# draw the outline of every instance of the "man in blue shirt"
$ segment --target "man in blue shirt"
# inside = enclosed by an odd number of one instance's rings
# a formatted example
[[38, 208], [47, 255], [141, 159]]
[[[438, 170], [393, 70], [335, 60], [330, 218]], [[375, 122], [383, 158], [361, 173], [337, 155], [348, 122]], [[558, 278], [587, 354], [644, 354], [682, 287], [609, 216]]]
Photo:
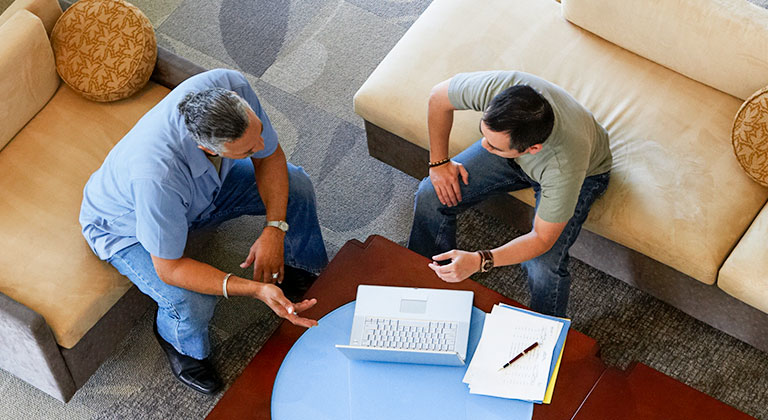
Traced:
[[[314, 299], [292, 303], [274, 283], [291, 282], [295, 277], [319, 271], [327, 264], [327, 256], [317, 217], [313, 187], [306, 173], [300, 168], [287, 163], [273, 127], [246, 79], [238, 72], [220, 69], [199, 74], [183, 82], [147, 113], [110, 152], [100, 169], [92, 175], [85, 187], [80, 217], [83, 234], [95, 253], [112, 264], [158, 304], [154, 334], [169, 359], [172, 372], [183, 383], [200, 392], [213, 394], [221, 385], [208, 359], [210, 348], [208, 325], [219, 295], [241, 295], [261, 299], [278, 315], [304, 327], [315, 326], [316, 321], [296, 315], [317, 303]], [[267, 222], [240, 267], [253, 266], [254, 279], [245, 279], [185, 256], [184, 251], [189, 230], [214, 225], [243, 214], [266, 215]]]

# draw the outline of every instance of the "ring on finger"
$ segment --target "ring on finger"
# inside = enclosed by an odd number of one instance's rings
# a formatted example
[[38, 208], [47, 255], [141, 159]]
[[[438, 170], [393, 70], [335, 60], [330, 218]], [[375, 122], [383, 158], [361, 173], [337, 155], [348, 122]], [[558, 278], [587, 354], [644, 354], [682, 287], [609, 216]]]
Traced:
[[272, 273], [272, 277], [273, 279], [277, 279], [279, 275], [279, 273]]

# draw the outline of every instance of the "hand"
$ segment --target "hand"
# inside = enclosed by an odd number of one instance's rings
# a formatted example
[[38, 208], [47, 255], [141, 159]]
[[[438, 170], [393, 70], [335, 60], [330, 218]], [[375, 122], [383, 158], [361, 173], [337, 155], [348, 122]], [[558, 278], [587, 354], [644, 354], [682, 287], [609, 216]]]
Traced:
[[429, 169], [429, 175], [438, 197], [441, 204], [446, 205], [450, 207], [455, 206], [462, 200], [459, 182], [459, 176], [461, 177], [465, 185], [468, 185], [468, 173], [462, 164], [450, 160], [448, 163], [435, 167]]
[[293, 303], [286, 298], [280, 288], [272, 284], [265, 284], [256, 297], [264, 302], [279, 316], [291, 322], [292, 324], [308, 328], [319, 325], [316, 320], [300, 317], [297, 314], [310, 308], [316, 304], [317, 300], [313, 298], [296, 303]]
[[[269, 227], [265, 227], [261, 235], [255, 242], [250, 249], [249, 254], [244, 262], [240, 264], [240, 268], [246, 268], [253, 264], [254, 266], [254, 281], [261, 281], [265, 283], [281, 283], [284, 276], [284, 232], [277, 228]], [[277, 273], [278, 277], [273, 277], [273, 273]]]
[[[454, 283], [462, 281], [468, 278], [480, 269], [481, 256], [476, 252], [469, 252], [458, 250], [452, 250], [445, 253], [437, 255], [432, 257], [433, 262], [428, 265], [441, 279], [447, 282]], [[448, 260], [452, 260], [450, 264], [441, 266], [436, 261]]]

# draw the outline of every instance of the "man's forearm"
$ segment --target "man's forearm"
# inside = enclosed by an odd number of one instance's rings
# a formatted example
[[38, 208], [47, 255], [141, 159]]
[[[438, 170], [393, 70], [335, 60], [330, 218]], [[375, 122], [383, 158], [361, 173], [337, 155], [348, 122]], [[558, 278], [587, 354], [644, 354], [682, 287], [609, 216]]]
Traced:
[[524, 235], [520, 236], [509, 242], [499, 247], [492, 250], [494, 262], [494, 266], [503, 266], [517, 264], [537, 257], [548, 251], [552, 246], [540, 238], [534, 230]]
[[[168, 284], [202, 294], [215, 295], [223, 295], [223, 281], [226, 273], [208, 264], [187, 257], [183, 257], [177, 260], [164, 260], [153, 257], [156, 270], [162, 281]], [[259, 298], [263, 283], [256, 282], [232, 275], [227, 282], [227, 291], [229, 296], [247, 296]]]
[[266, 218], [271, 221], [278, 220], [285, 220], [286, 216], [289, 188], [289, 184], [286, 159], [282, 150], [278, 144], [277, 150], [270, 156], [264, 159], [254, 160], [254, 168], [257, 187], [262, 200], [266, 209]]
[[453, 110], [437, 110], [430, 108], [428, 116], [428, 123], [430, 147], [430, 161], [438, 161], [449, 157], [449, 138], [451, 129], [453, 122]]
[[534, 227], [530, 232], [515, 239], [502, 246], [492, 250], [494, 261], [494, 266], [500, 266], [518, 264], [537, 257], [549, 251], [556, 242], [562, 233], [568, 222], [548, 222], [535, 215]]

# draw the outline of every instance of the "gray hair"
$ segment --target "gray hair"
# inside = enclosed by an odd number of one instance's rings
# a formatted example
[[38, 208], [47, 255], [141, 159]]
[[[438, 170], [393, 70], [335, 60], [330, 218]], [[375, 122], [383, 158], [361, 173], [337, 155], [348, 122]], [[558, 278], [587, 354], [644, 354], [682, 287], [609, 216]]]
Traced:
[[245, 100], [233, 92], [222, 88], [217, 87], [197, 92], [188, 93], [178, 105], [178, 110], [183, 117], [186, 127], [192, 134], [198, 144], [217, 153], [221, 152], [222, 145], [233, 141], [242, 136], [248, 127], [249, 121], [247, 111], [249, 107]]

